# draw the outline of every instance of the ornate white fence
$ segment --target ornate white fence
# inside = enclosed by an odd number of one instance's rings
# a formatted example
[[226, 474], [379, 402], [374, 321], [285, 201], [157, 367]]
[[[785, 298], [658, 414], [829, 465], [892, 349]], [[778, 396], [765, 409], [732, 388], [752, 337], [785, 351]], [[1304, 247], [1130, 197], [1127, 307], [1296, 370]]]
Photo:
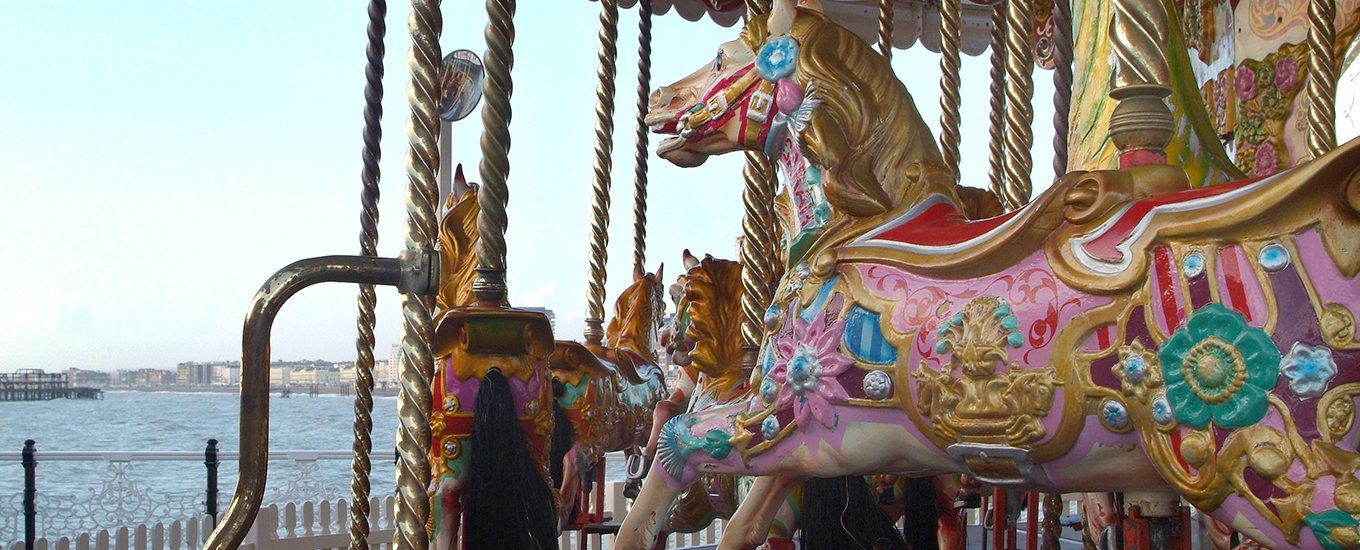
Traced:
[[[193, 467], [185, 462], [204, 463], [204, 452], [39, 452], [35, 454], [38, 464], [36, 535], [54, 540], [107, 530], [114, 537], [119, 527], [163, 524], [168, 528], [176, 520], [205, 516], [208, 512], [205, 466], [198, 466], [192, 480], [174, 479], [177, 489], [166, 489], [167, 482], [159, 464], [178, 461], [178, 470]], [[265, 503], [318, 502], [349, 494], [348, 463], [353, 455], [347, 450], [285, 450], [271, 452], [270, 483], [265, 495]], [[11, 541], [22, 540], [25, 528], [21, 491], [0, 495], [0, 547]], [[220, 474], [221, 488], [215, 508], [222, 512], [233, 491], [236, 476], [234, 465]], [[373, 479], [380, 481], [391, 479], [393, 453], [375, 453]], [[93, 478], [83, 489], [69, 490], [73, 470], [80, 470]], [[338, 461], [334, 475], [319, 475], [320, 461]], [[0, 464], [19, 465], [20, 453], [0, 453]], [[229, 463], [239, 460], [238, 452], [218, 451], [218, 462]], [[107, 465], [101, 479], [92, 471], [100, 463]], [[392, 492], [375, 488], [374, 495], [383, 496]], [[187, 523], [180, 530], [188, 530]]]
[[[338, 500], [267, 506], [261, 509], [253, 527], [241, 546], [242, 550], [313, 550], [349, 547], [349, 512], [347, 499]], [[124, 527], [51, 540], [42, 538], [35, 541], [34, 550], [188, 550], [199, 548], [212, 528], [211, 518], [205, 516], [194, 519]], [[370, 549], [389, 549], [395, 533], [394, 496], [370, 499]], [[671, 535], [667, 548], [682, 548], [716, 544], [722, 529], [722, 522], [716, 522], [700, 533]], [[561, 535], [560, 546], [563, 550], [573, 549], [604, 550], [612, 547], [613, 536], [589, 535], [582, 544], [580, 532], [568, 532]], [[613, 510], [616, 518], [626, 513], [617, 504], [627, 502], [622, 496], [622, 482], [607, 483], [606, 510]], [[23, 542], [15, 542], [5, 546], [0, 546], [0, 550], [24, 550]]]

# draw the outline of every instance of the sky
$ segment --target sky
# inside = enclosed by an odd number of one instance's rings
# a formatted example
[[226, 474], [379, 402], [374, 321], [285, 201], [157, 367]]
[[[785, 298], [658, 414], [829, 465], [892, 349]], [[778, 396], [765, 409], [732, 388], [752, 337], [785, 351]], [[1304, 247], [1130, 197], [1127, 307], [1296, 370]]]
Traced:
[[[44, 2], [12, 5], [0, 21], [0, 105], [0, 301], [0, 370], [173, 368], [178, 362], [240, 359], [243, 316], [254, 293], [275, 271], [300, 258], [358, 253], [366, 1], [317, 0], [286, 2]], [[581, 339], [586, 299], [598, 5], [585, 0], [521, 1], [516, 27], [507, 268], [512, 304], [553, 308], [559, 339]], [[741, 224], [741, 155], [714, 158], [700, 168], [682, 169], [651, 158], [646, 259], [650, 271], [664, 262], [667, 281], [679, 272], [682, 249], [734, 259]], [[272, 358], [354, 360], [357, 286], [327, 283], [304, 290], [287, 303], [273, 326]], [[379, 254], [394, 258], [403, 247], [408, 6], [394, 2], [388, 15]], [[627, 9], [620, 15], [619, 78], [607, 308], [631, 279], [633, 152], [638, 14]], [[666, 15], [655, 19], [653, 86], [672, 82], [710, 61], [718, 44], [736, 37], [738, 30]], [[963, 182], [986, 186], [987, 58], [963, 58]], [[938, 135], [938, 56], [918, 47], [893, 57], [897, 74], [932, 75], [908, 82], [923, 115]], [[442, 49], [484, 51], [482, 3], [446, 2]], [[1051, 180], [1051, 72], [1036, 73], [1034, 180], [1038, 189]], [[400, 335], [399, 294], [381, 287], [378, 294], [377, 357], [383, 360]], [[454, 158], [478, 181], [480, 116], [476, 114], [452, 126]]]

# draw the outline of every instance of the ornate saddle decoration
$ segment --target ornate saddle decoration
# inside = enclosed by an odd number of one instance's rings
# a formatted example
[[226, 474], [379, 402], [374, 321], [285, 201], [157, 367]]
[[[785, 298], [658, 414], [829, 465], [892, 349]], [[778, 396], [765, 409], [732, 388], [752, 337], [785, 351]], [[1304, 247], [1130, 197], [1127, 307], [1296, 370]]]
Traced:
[[949, 367], [936, 371], [922, 364], [915, 374], [919, 409], [922, 415], [931, 419], [934, 431], [941, 437], [962, 442], [1003, 444], [1018, 447], [1031, 445], [1044, 437], [1045, 431], [1039, 419], [1047, 415], [1053, 403], [1054, 388], [1062, 384], [1052, 367], [1027, 372], [1008, 356], [1008, 348], [1021, 346], [1024, 338], [1018, 331], [1018, 323], [1009, 305], [996, 297], [981, 297], [973, 300], [940, 327], [936, 352], [950, 355]]

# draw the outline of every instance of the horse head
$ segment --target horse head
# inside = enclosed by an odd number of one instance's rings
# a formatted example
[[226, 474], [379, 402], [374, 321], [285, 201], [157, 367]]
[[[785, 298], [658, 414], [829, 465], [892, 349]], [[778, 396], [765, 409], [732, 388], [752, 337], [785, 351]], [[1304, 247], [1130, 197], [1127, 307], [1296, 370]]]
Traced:
[[610, 347], [629, 350], [641, 355], [652, 363], [656, 363], [657, 336], [664, 317], [665, 305], [661, 281], [664, 268], [664, 263], [654, 274], [644, 272], [640, 266], [635, 266], [634, 282], [622, 292], [616, 301], [614, 314], [605, 331], [605, 344]]
[[895, 78], [888, 62], [854, 34], [827, 19], [816, 1], [776, 0], [772, 13], [751, 18], [738, 39], [720, 45], [713, 62], [671, 85], [662, 87], [652, 93], [647, 123], [658, 133], [679, 134], [660, 143], [657, 154], [675, 164], [686, 167], [700, 165], [710, 156], [738, 150], [764, 151], [775, 159], [794, 149], [823, 175], [820, 183], [834, 213], [863, 218], [891, 211], [907, 198], [900, 171], [915, 162], [942, 164], [933, 139], [904, 86]]
[[740, 300], [741, 290], [741, 267], [736, 261], [716, 259], [707, 255], [700, 260], [685, 251], [685, 264], [688, 269], [682, 279], [680, 296], [677, 305], [677, 324], [672, 345], [673, 357], [677, 364], [693, 368], [716, 382], [716, 388], [724, 392], [733, 387], [742, 379], [740, 365], [742, 351], [740, 334], [741, 314]]

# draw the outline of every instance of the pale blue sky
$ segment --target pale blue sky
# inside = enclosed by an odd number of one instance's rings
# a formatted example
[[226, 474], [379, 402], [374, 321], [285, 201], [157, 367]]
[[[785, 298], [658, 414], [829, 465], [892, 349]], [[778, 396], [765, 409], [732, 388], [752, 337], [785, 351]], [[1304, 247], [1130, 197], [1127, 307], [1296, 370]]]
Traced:
[[[0, 23], [0, 106], [0, 305], [0, 372], [23, 368], [172, 368], [180, 361], [239, 359], [241, 324], [248, 302], [261, 283], [279, 268], [302, 257], [357, 253], [366, 1], [293, 2], [47, 2], [10, 5]], [[556, 310], [559, 338], [581, 338], [586, 289], [598, 5], [584, 0], [521, 1], [517, 27], [508, 263], [512, 302]], [[740, 155], [729, 155], [688, 170], [652, 158], [647, 258], [650, 270], [665, 261], [668, 280], [679, 270], [682, 248], [734, 259], [741, 212]], [[335, 284], [310, 288], [289, 301], [274, 327], [273, 358], [354, 359], [356, 286]], [[380, 254], [394, 257], [402, 247], [406, 102], [407, 6], [396, 1], [389, 12]], [[620, 86], [608, 303], [630, 281], [636, 11], [625, 10], [620, 19]], [[718, 44], [735, 37], [738, 29], [688, 22], [670, 14], [656, 18], [653, 86], [671, 82], [709, 61]], [[987, 59], [964, 58], [963, 181], [978, 186], [986, 181]], [[932, 128], [938, 129], [938, 57], [919, 48], [894, 57], [898, 75], [920, 75], [907, 82]], [[444, 49], [484, 50], [482, 2], [445, 2]], [[1035, 182], [1051, 180], [1051, 75], [1037, 72]], [[386, 288], [379, 293], [378, 357], [397, 341], [401, 319], [397, 293]], [[454, 125], [454, 157], [477, 178], [479, 115]]]

